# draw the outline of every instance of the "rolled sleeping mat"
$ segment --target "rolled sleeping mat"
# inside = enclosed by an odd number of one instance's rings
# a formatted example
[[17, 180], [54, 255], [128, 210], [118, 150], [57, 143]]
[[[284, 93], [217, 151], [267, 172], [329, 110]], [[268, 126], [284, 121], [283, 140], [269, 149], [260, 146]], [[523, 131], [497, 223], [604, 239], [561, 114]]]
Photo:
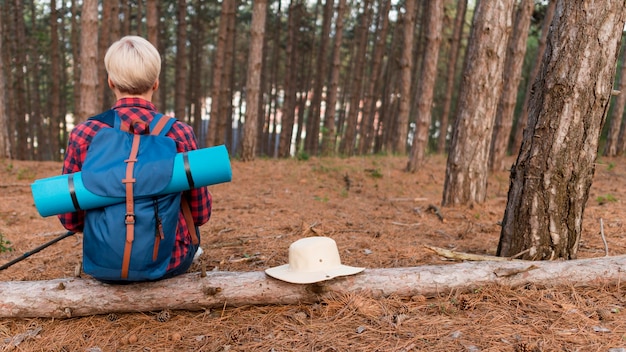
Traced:
[[[31, 185], [31, 189], [36, 207], [40, 215], [44, 217], [71, 212], [81, 209], [86, 210], [124, 202], [126, 197], [109, 197], [97, 195], [87, 190], [83, 183], [81, 172], [61, 175], [37, 180]], [[228, 182], [232, 180], [232, 173], [229, 156], [225, 145], [220, 145], [176, 154], [173, 167], [172, 177], [165, 189], [156, 195], [180, 192], [194, 188]]]

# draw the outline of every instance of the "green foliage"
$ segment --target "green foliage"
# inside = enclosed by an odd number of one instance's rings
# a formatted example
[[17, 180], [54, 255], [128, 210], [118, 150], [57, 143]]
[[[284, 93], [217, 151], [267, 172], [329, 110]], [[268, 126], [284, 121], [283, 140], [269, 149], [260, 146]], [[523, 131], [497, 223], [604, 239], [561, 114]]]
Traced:
[[305, 151], [302, 150], [298, 152], [296, 156], [296, 159], [301, 161], [305, 161], [309, 160], [310, 157], [309, 154]]
[[607, 195], [599, 196], [596, 199], [596, 201], [600, 204], [598, 205], [603, 205], [607, 203], [617, 202], [617, 199], [611, 194], [605, 194]]
[[365, 172], [367, 172], [370, 177], [375, 178], [382, 178], [383, 176], [383, 175], [379, 168], [374, 168], [376, 169], [366, 169]]
[[5, 240], [3, 235], [4, 234], [0, 233], [0, 253], [9, 252], [13, 251], [13, 248], [11, 248], [11, 242], [7, 240]]
[[314, 199], [317, 201], [324, 202], [322, 203], [327, 203], [329, 200], [329, 198], [325, 196], [324, 197], [314, 196]]
[[610, 162], [607, 167], [607, 170], [610, 171], [615, 168], [615, 163], [611, 162]]

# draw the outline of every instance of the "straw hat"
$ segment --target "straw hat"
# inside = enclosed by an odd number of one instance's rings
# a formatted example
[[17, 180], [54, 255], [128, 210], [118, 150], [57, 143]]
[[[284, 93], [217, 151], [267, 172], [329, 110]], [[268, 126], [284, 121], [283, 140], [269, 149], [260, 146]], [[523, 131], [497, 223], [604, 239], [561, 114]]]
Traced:
[[307, 284], [331, 279], [340, 276], [352, 275], [362, 271], [366, 268], [361, 268], [342, 265], [336, 243], [333, 239], [326, 237], [308, 237], [296, 241], [291, 244], [289, 248], [289, 263], [281, 266], [265, 269], [266, 274], [277, 279], [292, 283], [301, 284]]

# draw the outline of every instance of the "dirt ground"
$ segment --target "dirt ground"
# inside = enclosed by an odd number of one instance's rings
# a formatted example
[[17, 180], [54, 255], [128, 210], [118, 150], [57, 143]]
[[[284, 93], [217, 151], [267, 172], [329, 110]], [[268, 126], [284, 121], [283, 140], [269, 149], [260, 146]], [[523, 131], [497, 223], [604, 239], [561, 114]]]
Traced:
[[[619, 283], [600, 287], [563, 286], [547, 288], [529, 284], [522, 288], [486, 287], [475, 291], [412, 299], [393, 297], [381, 300], [354, 293], [316, 303], [284, 306], [252, 306], [199, 311], [169, 311], [103, 315], [66, 319], [0, 319], [0, 351], [412, 351], [626, 351], [626, 299]], [[321, 234], [336, 239], [343, 264], [373, 268], [404, 267], [450, 263], [422, 246], [429, 245], [478, 254], [495, 254], [508, 188], [508, 173], [504, 171], [490, 175], [487, 202], [469, 207], [439, 208], [445, 220], [441, 221], [428, 207], [440, 205], [446, 161], [443, 156], [432, 156], [416, 175], [403, 172], [406, 158], [370, 156], [366, 157], [295, 160], [259, 160], [249, 163], [232, 160], [233, 181], [209, 187], [215, 203], [210, 222], [201, 227], [203, 255], [190, 271], [199, 271], [203, 264], [208, 270], [257, 271], [287, 263], [287, 247], [298, 238]], [[0, 265], [64, 233], [56, 217], [41, 218], [34, 206], [29, 184], [37, 179], [57, 175], [62, 164], [53, 162], [0, 161], [0, 234], [8, 251], [0, 252]], [[605, 233], [610, 255], [626, 254], [626, 230], [623, 225], [626, 213], [626, 165], [623, 159], [600, 158], [584, 218], [584, 231], [579, 256], [584, 258], [605, 256], [601, 230]], [[0, 280], [42, 280], [73, 276], [81, 258], [81, 238], [78, 234], [54, 245], [0, 272]]]

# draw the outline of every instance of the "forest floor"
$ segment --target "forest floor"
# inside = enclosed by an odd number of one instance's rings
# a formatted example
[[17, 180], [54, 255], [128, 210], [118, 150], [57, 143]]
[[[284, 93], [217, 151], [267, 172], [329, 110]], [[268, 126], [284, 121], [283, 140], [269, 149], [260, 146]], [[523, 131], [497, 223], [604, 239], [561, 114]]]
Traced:
[[[102, 315], [65, 319], [29, 318], [0, 319], [0, 351], [420, 351], [626, 351], [626, 299], [619, 283], [592, 288], [573, 284], [542, 288], [530, 283], [523, 288], [491, 287], [418, 299], [388, 298], [375, 300], [364, 295], [352, 294], [312, 304], [277, 306], [252, 306], [194, 311], [171, 311], [169, 319], [157, 319], [161, 312]], [[348, 158], [312, 158], [308, 160], [258, 160], [248, 163], [232, 160], [233, 182], [210, 186], [214, 201], [212, 219], [201, 228], [203, 254], [189, 271], [210, 270], [233, 271], [257, 271], [287, 263], [288, 246], [299, 238], [323, 234], [336, 240], [343, 264], [373, 268], [407, 267], [453, 263], [425, 248], [425, 244], [463, 252], [495, 255], [508, 191], [508, 171], [496, 172], [489, 177], [487, 202], [464, 207], [440, 207], [446, 163], [444, 156], [430, 156], [417, 174], [404, 173], [406, 158], [373, 156]], [[42, 218], [35, 209], [29, 186], [34, 180], [59, 174], [62, 165], [58, 162], [0, 161], [0, 234], [11, 251], [0, 252], [0, 265], [64, 233], [55, 216]], [[605, 248], [601, 233], [605, 234], [610, 255], [626, 255], [626, 159], [600, 158], [584, 215], [582, 242], [579, 251], [579, 258], [605, 257]], [[71, 236], [0, 272], [0, 280], [42, 280], [74, 276], [81, 259], [81, 236]], [[428, 208], [432, 205], [440, 208], [443, 222]]]

